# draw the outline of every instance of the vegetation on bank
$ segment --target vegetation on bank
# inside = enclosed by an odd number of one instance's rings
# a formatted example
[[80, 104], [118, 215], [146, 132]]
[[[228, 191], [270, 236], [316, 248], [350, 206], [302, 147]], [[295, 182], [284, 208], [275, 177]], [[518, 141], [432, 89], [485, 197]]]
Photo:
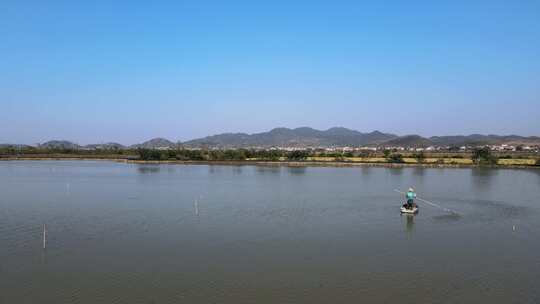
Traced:
[[535, 155], [519, 153], [507, 153], [502, 155], [494, 153], [488, 149], [477, 149], [469, 153], [458, 153], [411, 152], [394, 150], [374, 151], [337, 152], [298, 150], [294, 151], [272, 150], [233, 149], [213, 150], [202, 149], [198, 150], [181, 149], [171, 150], [161, 150], [141, 148], [137, 149], [109, 149], [95, 150], [47, 149], [31, 147], [20, 148], [8, 147], [1, 147], [0, 152], [0, 158], [31, 158], [35, 159], [60, 158], [120, 159], [151, 161], [260, 161], [329, 162], [358, 163], [447, 165], [490, 165], [513, 166], [540, 166], [540, 155]]
[[472, 159], [475, 164], [484, 165], [496, 165], [498, 162], [498, 158], [492, 154], [492, 152], [487, 148], [478, 148], [473, 150]]
[[185, 149], [173, 150], [164, 150], [138, 149], [137, 152], [141, 160], [163, 160], [206, 161], [243, 161], [253, 159], [267, 161], [278, 161], [282, 160], [299, 161], [305, 161], [310, 155], [310, 153], [306, 151], [296, 151], [288, 152], [277, 150], [257, 150], [259, 151], [245, 149], [213, 150], [189, 150]]

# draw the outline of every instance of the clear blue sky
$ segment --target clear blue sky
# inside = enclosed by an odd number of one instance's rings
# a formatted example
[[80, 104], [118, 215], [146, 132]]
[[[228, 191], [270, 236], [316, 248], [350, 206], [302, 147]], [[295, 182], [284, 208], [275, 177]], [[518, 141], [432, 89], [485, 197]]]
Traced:
[[158, 136], [182, 140], [223, 132], [259, 132], [280, 126], [290, 127], [309, 126], [321, 129], [340, 126], [366, 131], [378, 130], [400, 134], [438, 135], [480, 133], [540, 135], [540, 1], [236, 1], [7, 1], [0, 2], [0, 142], [34, 143], [52, 139], [68, 139], [82, 144], [111, 141], [130, 144]]

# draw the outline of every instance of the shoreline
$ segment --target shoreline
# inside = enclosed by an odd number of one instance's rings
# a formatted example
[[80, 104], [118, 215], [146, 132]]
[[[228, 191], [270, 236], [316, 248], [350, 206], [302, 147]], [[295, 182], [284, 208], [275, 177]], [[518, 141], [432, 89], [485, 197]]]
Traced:
[[413, 168], [417, 167], [422, 168], [481, 168], [504, 169], [540, 169], [540, 166], [532, 165], [489, 165], [467, 164], [431, 163], [396, 163], [374, 162], [361, 162], [317, 161], [267, 161], [253, 160], [231, 161], [193, 161], [171, 160], [137, 160], [122, 158], [77, 157], [0, 157], [0, 162], [6, 161], [108, 161], [120, 163], [135, 164], [168, 164], [191, 165], [216, 165], [239, 166], [260, 166], [283, 167], [374, 167], [397, 168]]

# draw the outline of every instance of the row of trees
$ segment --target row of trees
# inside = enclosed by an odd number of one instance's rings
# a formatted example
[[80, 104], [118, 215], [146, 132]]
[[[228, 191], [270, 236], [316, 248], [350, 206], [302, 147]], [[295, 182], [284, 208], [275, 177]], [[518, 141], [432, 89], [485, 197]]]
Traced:
[[164, 151], [149, 149], [138, 149], [137, 152], [141, 160], [188, 160], [199, 161], [203, 160], [210, 161], [238, 161], [252, 159], [271, 161], [278, 161], [282, 159], [285, 159], [293, 161], [303, 161], [312, 155], [307, 151], [293, 151], [289, 152], [276, 150], [249, 150], [245, 149], [213, 150], [188, 150], [184, 149], [178, 150], [164, 150]]
[[[136, 155], [143, 160], [182, 160], [205, 161], [239, 161], [253, 159], [268, 161], [277, 161], [281, 160], [298, 161], [302, 161], [314, 156], [325, 157], [330, 157], [337, 161], [344, 161], [349, 157], [381, 157], [377, 153], [370, 151], [364, 151], [351, 153], [297, 150], [298, 151], [266, 150], [235, 149], [213, 150], [190, 150], [186, 149], [168, 150], [142, 149], [132, 150], [81, 150], [59, 149], [47, 149], [32, 147], [13, 147], [5, 146], [0, 148], [0, 156], [29, 155], [65, 154], [82, 155], [101, 155], [104, 157], [109, 157], [115, 155], [119, 157], [124, 157]], [[511, 158], [511, 156], [501, 155], [498, 158], [488, 147], [474, 149], [470, 156], [475, 164], [484, 165], [493, 165], [497, 164], [499, 158]], [[384, 150], [383, 154], [387, 161], [393, 163], [404, 163], [404, 157], [415, 158], [419, 164], [423, 162], [427, 156], [422, 151], [404, 156], [395, 150]], [[470, 157], [466, 155], [450, 156], [456, 158]], [[540, 159], [538, 159], [535, 164], [540, 166]]]
[[[138, 149], [137, 151], [141, 160], [165, 160], [222, 161], [235, 161], [253, 159], [269, 161], [278, 161], [283, 159], [291, 161], [303, 161], [310, 157], [318, 156], [321, 157], [331, 157], [338, 161], [343, 161], [348, 157], [355, 157], [352, 153], [348, 152], [344, 153], [337, 152], [327, 153], [317, 153], [310, 151], [299, 150], [290, 152], [277, 150], [251, 150], [245, 149], [223, 150], [164, 150], [164, 151], [149, 149]], [[384, 156], [388, 162], [395, 163], [404, 163], [403, 155], [389, 150], [384, 150]], [[426, 157], [422, 152], [411, 155], [421, 164]]]
[[[138, 149], [137, 151], [141, 160], [189, 160], [228, 161], [254, 159], [270, 161], [277, 161], [283, 159], [294, 161], [301, 161], [305, 160], [309, 157], [317, 156], [322, 157], [331, 157], [338, 161], [342, 161], [346, 158], [355, 156], [350, 152], [342, 153], [338, 152], [326, 153], [316, 153], [302, 150], [298, 150], [289, 152], [276, 150], [249, 150], [245, 149], [225, 150], [167, 150], [163, 151], [148, 149]], [[403, 155], [398, 153], [394, 153], [388, 150], [384, 150], [384, 155], [388, 162], [395, 163], [404, 163]], [[411, 155], [420, 163], [424, 161], [425, 157], [424, 152]]]

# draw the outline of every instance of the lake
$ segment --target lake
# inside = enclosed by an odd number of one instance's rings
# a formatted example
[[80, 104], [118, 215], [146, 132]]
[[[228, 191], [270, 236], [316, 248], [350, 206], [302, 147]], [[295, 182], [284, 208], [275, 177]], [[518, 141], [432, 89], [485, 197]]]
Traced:
[[[539, 303], [540, 297], [540, 170], [358, 167], [354, 168], [179, 165], [144, 165], [97, 161], [14, 161], [0, 163], [0, 303], [325, 303]], [[405, 190], [414, 185], [419, 197], [454, 211], [450, 212], [419, 202], [420, 213], [415, 216], [399, 214], [403, 197], [393, 189]], [[42, 231], [45, 223], [47, 231], [47, 248], [43, 249]]]

